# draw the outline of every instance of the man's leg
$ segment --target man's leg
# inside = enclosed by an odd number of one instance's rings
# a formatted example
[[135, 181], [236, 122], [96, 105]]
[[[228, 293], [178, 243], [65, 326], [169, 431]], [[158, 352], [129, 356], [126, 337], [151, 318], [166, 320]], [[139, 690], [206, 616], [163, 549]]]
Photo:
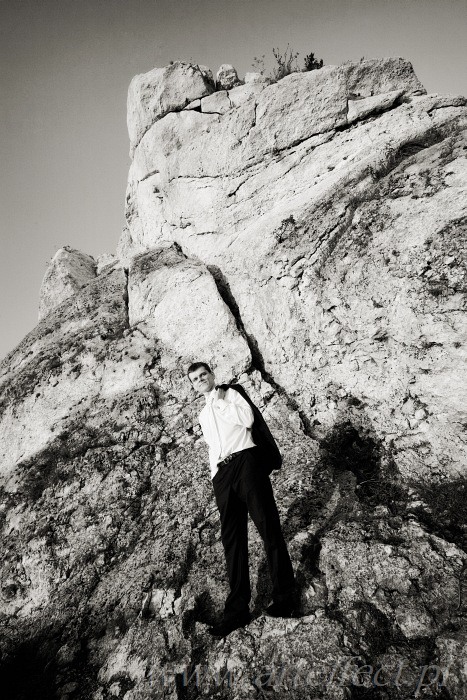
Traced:
[[255, 454], [255, 448], [245, 451], [245, 457], [242, 467], [241, 477], [236, 489], [242, 499], [246, 502], [249, 513], [263, 541], [273, 588], [273, 603], [281, 604], [291, 602], [295, 587], [295, 579], [290, 558], [282, 532], [279, 516], [270, 480], [264, 469], [257, 460]]
[[224, 548], [230, 591], [225, 603], [224, 618], [229, 619], [248, 615], [251, 595], [248, 560], [248, 538], [247, 523], [248, 517], [247, 506], [238, 497], [232, 487], [232, 478], [235, 466], [233, 462], [216, 475], [213, 481], [214, 491], [221, 521], [221, 537]]

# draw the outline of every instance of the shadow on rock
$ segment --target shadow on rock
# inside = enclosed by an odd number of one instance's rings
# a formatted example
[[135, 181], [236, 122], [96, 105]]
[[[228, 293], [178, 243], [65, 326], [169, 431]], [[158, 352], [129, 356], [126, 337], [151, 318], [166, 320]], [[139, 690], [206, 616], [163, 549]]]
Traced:
[[4, 656], [0, 662], [0, 673], [2, 697], [9, 700], [49, 700], [55, 696], [56, 685], [57, 667], [55, 660], [57, 649], [50, 640], [37, 638], [26, 641], [18, 645], [12, 654]]
[[420, 497], [420, 503], [418, 507], [412, 507], [411, 509], [418, 519], [426, 528], [431, 533], [448, 541], [452, 542], [465, 551], [467, 551], [467, 478], [459, 478], [450, 482], [438, 484], [411, 484]]
[[215, 623], [217, 619], [215, 604], [209, 591], [204, 591], [196, 597], [194, 607], [185, 611], [182, 618], [182, 628], [185, 638], [188, 638], [193, 632], [196, 621], [210, 626]]
[[348, 471], [356, 477], [355, 495], [362, 506], [368, 511], [379, 505], [387, 507], [393, 515], [405, 514], [407, 502], [407, 489], [397, 482], [397, 470], [391, 457], [384, 445], [367, 429], [358, 429], [347, 420], [335, 425], [329, 433], [321, 442], [320, 446], [323, 452], [323, 466], [331, 472], [336, 478]]

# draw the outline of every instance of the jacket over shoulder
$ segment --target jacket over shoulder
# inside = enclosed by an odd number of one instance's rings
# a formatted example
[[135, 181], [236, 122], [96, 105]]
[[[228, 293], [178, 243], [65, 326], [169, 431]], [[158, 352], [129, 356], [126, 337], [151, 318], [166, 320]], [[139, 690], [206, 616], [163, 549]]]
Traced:
[[244, 388], [239, 384], [222, 384], [217, 387], [224, 390], [231, 389], [237, 391], [247, 402], [253, 410], [254, 418], [253, 424], [251, 429], [253, 442], [257, 445], [261, 452], [261, 460], [269, 475], [274, 470], [281, 468], [282, 462], [282, 457], [278, 447], [261, 412], [253, 402]]

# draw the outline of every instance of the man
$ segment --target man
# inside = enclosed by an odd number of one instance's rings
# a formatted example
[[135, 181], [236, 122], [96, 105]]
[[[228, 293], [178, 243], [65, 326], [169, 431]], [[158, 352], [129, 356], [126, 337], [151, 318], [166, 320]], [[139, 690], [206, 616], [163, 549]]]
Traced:
[[234, 388], [216, 388], [214, 375], [207, 363], [197, 362], [189, 366], [187, 373], [194, 389], [205, 396], [206, 404], [198, 417], [208, 448], [213, 487], [221, 521], [221, 537], [224, 548], [230, 592], [226, 600], [222, 621], [208, 630], [213, 636], [224, 637], [237, 628], [245, 626], [250, 620], [249, 604], [251, 597], [248, 560], [247, 522], [249, 513], [258, 530], [264, 544], [273, 586], [273, 602], [265, 612], [272, 617], [291, 617], [294, 611], [293, 597], [295, 584], [293, 570], [281, 529], [279, 517], [268, 474], [270, 470], [261, 462], [261, 450], [253, 441], [251, 431], [255, 415], [247, 401]]

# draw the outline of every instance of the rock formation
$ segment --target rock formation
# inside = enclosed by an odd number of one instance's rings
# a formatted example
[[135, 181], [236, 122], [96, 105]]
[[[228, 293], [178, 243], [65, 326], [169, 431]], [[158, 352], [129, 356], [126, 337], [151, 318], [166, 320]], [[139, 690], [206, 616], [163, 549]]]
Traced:
[[[273, 85], [257, 75], [237, 86], [215, 90], [212, 74], [206, 67], [177, 63], [134, 78], [129, 89], [128, 118], [132, 157], [126, 201], [126, 224], [115, 257], [97, 261], [65, 248], [54, 258], [42, 286], [40, 323], [0, 365], [0, 522], [2, 529], [0, 668], [11, 698], [125, 698], [264, 697], [394, 700], [407, 697], [466, 698], [467, 596], [465, 437], [466, 414], [465, 325], [467, 198], [467, 99], [457, 96], [427, 95], [407, 61], [385, 58], [291, 74]], [[238, 379], [263, 411], [285, 455], [283, 469], [272, 477], [301, 594], [301, 617], [274, 621], [261, 614], [271, 592], [261, 543], [253, 527], [250, 532], [254, 622], [220, 642], [209, 637], [206, 626], [221, 609], [226, 587], [217, 513], [197, 417], [203, 401], [195, 397], [183, 373], [198, 358], [214, 364], [219, 381]]]
[[57, 251], [49, 264], [42, 283], [39, 304], [39, 321], [47, 315], [49, 311], [61, 302], [70, 297], [96, 277], [96, 263], [92, 257], [66, 246]]

